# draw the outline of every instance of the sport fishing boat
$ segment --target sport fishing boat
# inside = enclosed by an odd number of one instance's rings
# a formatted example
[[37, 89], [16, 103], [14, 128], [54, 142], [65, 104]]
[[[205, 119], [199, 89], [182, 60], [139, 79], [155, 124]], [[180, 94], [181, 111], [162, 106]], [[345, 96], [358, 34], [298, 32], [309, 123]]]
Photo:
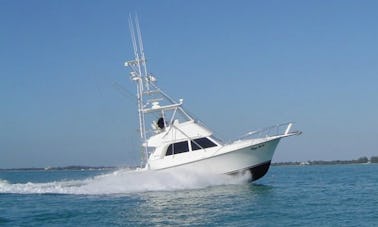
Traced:
[[139, 23], [137, 18], [133, 21], [130, 16], [129, 24], [135, 59], [125, 62], [125, 66], [130, 67], [130, 79], [136, 82], [139, 123], [139, 130], [141, 141], [142, 164], [145, 169], [158, 171], [173, 170], [193, 171], [214, 174], [237, 174], [249, 171], [253, 181], [263, 177], [269, 169], [274, 152], [279, 142], [282, 138], [300, 134], [302, 132], [292, 130], [293, 123], [280, 124], [260, 130], [249, 132], [233, 142], [226, 143], [214, 136], [212, 131], [201, 122], [189, 114], [183, 107], [183, 98], [177, 101], [169, 96], [161, 89], [157, 85], [156, 77], [148, 73]]

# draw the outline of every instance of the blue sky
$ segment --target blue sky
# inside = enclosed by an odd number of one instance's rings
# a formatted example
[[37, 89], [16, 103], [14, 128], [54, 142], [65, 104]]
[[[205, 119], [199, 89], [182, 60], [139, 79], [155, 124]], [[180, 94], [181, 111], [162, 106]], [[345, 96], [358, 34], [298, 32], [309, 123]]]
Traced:
[[128, 69], [123, 67], [123, 61], [133, 58], [127, 19], [130, 12], [138, 12], [150, 71], [159, 79], [159, 85], [175, 98], [184, 98], [186, 107], [226, 140], [235, 138], [248, 131], [287, 121], [296, 121], [296, 127], [305, 134], [281, 141], [273, 161], [294, 161], [348, 159], [378, 155], [378, 50], [378, 1], [146, 1], [66, 1], [50, 0], [40, 1], [0, 0], [0, 168], [78, 165], [134, 165], [139, 163], [136, 105], [135, 100], [115, 89], [115, 82], [134, 92], [135, 88], [128, 78]]

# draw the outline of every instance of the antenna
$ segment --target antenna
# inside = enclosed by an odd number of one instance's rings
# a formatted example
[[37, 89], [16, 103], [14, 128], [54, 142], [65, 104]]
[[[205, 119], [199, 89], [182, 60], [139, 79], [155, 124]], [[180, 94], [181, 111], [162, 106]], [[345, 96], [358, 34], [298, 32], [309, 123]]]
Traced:
[[135, 21], [137, 34], [139, 46], [139, 48], [141, 56], [142, 63], [144, 71], [144, 75], [146, 79], [145, 83], [146, 87], [147, 90], [151, 90], [149, 88], [149, 80], [147, 70], [146, 61], [144, 53], [144, 50], [142, 38], [140, 29], [138, 16], [136, 14], [135, 19]]
[[129, 28], [131, 35], [133, 48], [134, 50], [135, 59], [139, 59], [138, 51], [137, 46], [135, 35], [133, 22], [132, 19], [131, 14], [129, 14], [129, 21], [128, 19], [129, 24]]

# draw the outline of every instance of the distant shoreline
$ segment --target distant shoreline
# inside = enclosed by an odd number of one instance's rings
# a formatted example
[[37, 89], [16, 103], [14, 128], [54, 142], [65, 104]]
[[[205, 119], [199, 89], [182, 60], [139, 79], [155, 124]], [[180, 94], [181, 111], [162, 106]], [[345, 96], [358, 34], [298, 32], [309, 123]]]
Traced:
[[[362, 157], [358, 159], [354, 160], [342, 160], [324, 161], [320, 160], [314, 161], [308, 161], [300, 162], [296, 161], [284, 162], [275, 162], [270, 165], [275, 166], [293, 166], [316, 165], [333, 165], [356, 164], [363, 164], [378, 163], [378, 156], [374, 156], [370, 158], [370, 159], [366, 157]], [[82, 171], [87, 170], [85, 171], [106, 170], [114, 170], [122, 168], [126, 168], [135, 169], [135, 166], [129, 167], [102, 166], [88, 166], [72, 165], [74, 166], [56, 167], [44, 167], [10, 168], [0, 168], [0, 171], [50, 171], [65, 170]]]
[[314, 161], [294, 162], [282, 162], [272, 163], [273, 166], [293, 165], [302, 165], [300, 166], [307, 165], [334, 165], [353, 164], [363, 164], [378, 163], [378, 156], [374, 156], [370, 158], [370, 159], [366, 157], [362, 157], [358, 159], [352, 160], [338, 160], [328, 161], [318, 160]]
[[66, 166], [64, 167], [36, 167], [18, 168], [0, 168], [0, 171], [48, 171], [67, 170], [74, 170], [78, 171], [91, 170], [114, 170], [119, 168], [121, 167], [103, 166], [97, 166], [99, 167], [91, 166]]

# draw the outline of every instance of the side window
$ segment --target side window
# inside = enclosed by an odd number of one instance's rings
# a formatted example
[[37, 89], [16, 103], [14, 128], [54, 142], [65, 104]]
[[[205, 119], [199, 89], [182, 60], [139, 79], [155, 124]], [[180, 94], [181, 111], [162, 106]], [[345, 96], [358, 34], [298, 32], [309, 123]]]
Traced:
[[169, 145], [167, 149], [166, 156], [173, 155], [173, 154], [177, 154], [190, 151], [189, 150], [188, 141], [182, 141], [184, 142], [180, 142]]
[[191, 142], [192, 150], [195, 151], [193, 150], [198, 150], [204, 148], [208, 148], [217, 146], [216, 144], [207, 138], [198, 138], [200, 139], [195, 139], [192, 141]]
[[169, 145], [166, 152], [166, 156], [172, 155], [173, 153], [173, 144], [172, 144], [170, 145]]

